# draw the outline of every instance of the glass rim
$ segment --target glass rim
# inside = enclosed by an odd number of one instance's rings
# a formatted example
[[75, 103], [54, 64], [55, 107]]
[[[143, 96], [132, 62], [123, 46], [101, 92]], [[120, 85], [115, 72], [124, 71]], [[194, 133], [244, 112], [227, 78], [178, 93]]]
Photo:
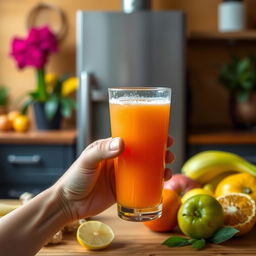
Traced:
[[166, 87], [111, 87], [107, 89], [109, 90], [107, 91], [164, 91], [164, 90], [172, 92], [172, 88]]

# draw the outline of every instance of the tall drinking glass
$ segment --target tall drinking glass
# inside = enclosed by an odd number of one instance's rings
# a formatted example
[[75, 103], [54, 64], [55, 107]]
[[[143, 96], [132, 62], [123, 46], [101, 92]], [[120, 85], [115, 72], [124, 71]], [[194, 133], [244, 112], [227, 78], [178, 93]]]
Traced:
[[123, 219], [133, 221], [145, 221], [155, 219], [161, 216], [162, 210], [161, 196], [163, 187], [165, 163], [165, 155], [168, 132], [171, 97], [171, 89], [167, 88], [147, 87], [133, 87], [121, 88], [109, 88], [109, 98], [110, 116], [112, 137], [120, 137], [124, 140], [125, 148], [123, 153], [115, 159], [115, 168], [116, 190], [118, 209], [118, 215]]

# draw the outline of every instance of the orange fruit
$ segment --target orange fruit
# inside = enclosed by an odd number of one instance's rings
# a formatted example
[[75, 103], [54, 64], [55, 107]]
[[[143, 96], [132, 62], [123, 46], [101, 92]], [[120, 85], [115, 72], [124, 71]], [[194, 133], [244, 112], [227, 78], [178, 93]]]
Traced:
[[0, 115], [0, 131], [8, 131], [12, 129], [12, 124], [8, 118], [7, 115]]
[[254, 200], [249, 196], [245, 194], [241, 193], [231, 193], [229, 194], [223, 195], [217, 198], [217, 199], [222, 206], [223, 207], [224, 215], [224, 225], [228, 226], [232, 226], [240, 231], [237, 235], [241, 235], [249, 232], [253, 227], [256, 221], [256, 204]]
[[21, 115], [19, 111], [13, 110], [14, 111], [10, 111], [7, 116], [8, 118], [11, 122], [13, 125], [13, 122], [16, 118], [17, 117], [20, 115]]
[[167, 189], [163, 189], [162, 200], [163, 206], [162, 211], [162, 215], [160, 218], [150, 221], [144, 222], [144, 225], [148, 227], [150, 230], [155, 231], [163, 232], [167, 231], [171, 231], [177, 224], [177, 213], [181, 204], [181, 199], [179, 195], [174, 191]]
[[13, 123], [13, 127], [15, 131], [20, 132], [26, 132], [29, 128], [30, 124], [29, 122], [29, 118], [27, 116], [23, 115], [20, 115], [14, 119]]
[[217, 197], [226, 194], [235, 192], [236, 193], [243, 193], [247, 194], [253, 198], [255, 201], [256, 199], [256, 177], [246, 173], [240, 173], [238, 174], [230, 175], [222, 180], [217, 186], [215, 192], [215, 196]]

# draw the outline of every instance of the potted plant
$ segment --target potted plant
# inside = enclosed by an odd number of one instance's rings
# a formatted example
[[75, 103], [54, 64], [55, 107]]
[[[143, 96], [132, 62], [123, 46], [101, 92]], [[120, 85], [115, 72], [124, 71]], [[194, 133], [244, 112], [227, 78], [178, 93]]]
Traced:
[[236, 128], [240, 128], [244, 129], [253, 128], [256, 126], [256, 58], [253, 56], [242, 58], [236, 56], [232, 56], [230, 63], [223, 65], [220, 70], [219, 77], [219, 81], [225, 88], [231, 92], [230, 103], [230, 112], [233, 123]]
[[7, 112], [8, 96], [8, 89], [6, 87], [2, 86], [0, 86], [0, 114], [6, 114]]
[[56, 78], [52, 84], [50, 91], [46, 81], [45, 68], [50, 54], [56, 52], [58, 48], [58, 44], [57, 39], [53, 32], [46, 26], [41, 28], [32, 27], [29, 32], [26, 38], [19, 38], [15, 37], [12, 41], [12, 45], [11, 56], [17, 61], [18, 68], [22, 69], [27, 66], [34, 67], [36, 72], [36, 89], [28, 94], [28, 98], [23, 105], [22, 112], [25, 113], [29, 105], [33, 106], [37, 127], [39, 130], [60, 129], [61, 116], [69, 117], [72, 111], [75, 107], [75, 103], [67, 94], [63, 94], [63, 85], [68, 82], [69, 77], [65, 76], [60, 78]]

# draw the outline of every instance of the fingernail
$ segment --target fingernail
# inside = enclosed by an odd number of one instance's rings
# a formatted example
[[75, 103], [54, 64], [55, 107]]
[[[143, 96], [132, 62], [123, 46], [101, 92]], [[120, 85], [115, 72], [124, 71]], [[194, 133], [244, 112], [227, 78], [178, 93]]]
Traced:
[[118, 150], [120, 145], [120, 141], [119, 138], [116, 138], [114, 139], [110, 142], [109, 149], [113, 151]]

